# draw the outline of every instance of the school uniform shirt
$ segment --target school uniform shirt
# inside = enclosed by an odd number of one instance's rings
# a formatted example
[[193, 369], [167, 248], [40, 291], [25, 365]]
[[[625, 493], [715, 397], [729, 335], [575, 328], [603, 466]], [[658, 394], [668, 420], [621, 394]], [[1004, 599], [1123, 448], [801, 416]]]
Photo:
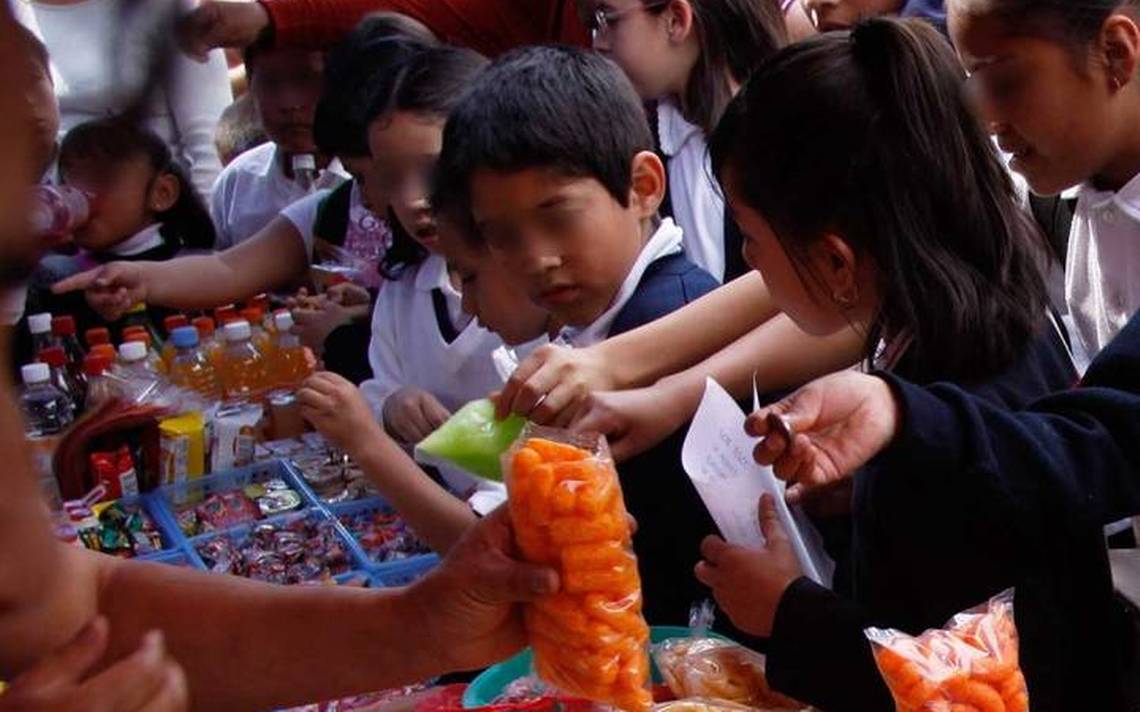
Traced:
[[724, 282], [726, 267], [725, 230], [725, 203], [719, 188], [714, 181], [706, 140], [702, 130], [685, 119], [679, 108], [673, 101], [663, 100], [657, 104], [657, 125], [659, 145], [667, 166], [671, 216], [684, 232], [684, 251], [688, 259], [720, 281]]
[[1065, 273], [1065, 296], [1076, 339], [1084, 353], [1094, 357], [1119, 333], [1140, 306], [1140, 174], [1116, 192], [1101, 191], [1086, 183], [1079, 188], [1069, 241]]
[[[145, 82], [147, 44], [156, 36], [169, 31], [160, 24], [167, 13], [177, 13], [188, 7], [179, 0], [149, 0], [145, 3], [129, 3], [124, 0], [86, 0], [64, 5], [22, 0], [10, 3], [18, 20], [43, 41], [51, 56], [51, 69], [60, 112], [60, 138], [79, 123], [124, 112]], [[222, 50], [212, 50], [206, 63], [200, 63], [180, 52], [171, 52], [169, 72], [146, 105], [142, 118], [144, 125], [163, 139], [178, 162], [187, 167], [194, 186], [205, 200], [222, 168], [214, 142], [214, 132], [222, 112], [233, 100], [225, 58]]]
[[[245, 241], [263, 228], [285, 208], [303, 198], [311, 192], [286, 175], [285, 162], [288, 158], [276, 144], [271, 142], [263, 144], [241, 154], [222, 170], [214, 186], [210, 202], [210, 210], [217, 234], [215, 249], [223, 250]], [[320, 171], [314, 185], [315, 189], [332, 189], [350, 178], [335, 158], [325, 169]]]

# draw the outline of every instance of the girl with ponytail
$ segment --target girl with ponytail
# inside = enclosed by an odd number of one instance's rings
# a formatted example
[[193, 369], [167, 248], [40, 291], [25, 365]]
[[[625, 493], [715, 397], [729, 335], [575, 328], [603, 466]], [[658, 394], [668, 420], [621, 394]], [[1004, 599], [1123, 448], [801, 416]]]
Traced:
[[[921, 21], [878, 19], [785, 48], [760, 68], [730, 106], [710, 141], [713, 167], [745, 236], [745, 255], [762, 274], [775, 303], [805, 331], [822, 336], [849, 325], [864, 334], [866, 365], [924, 383], [947, 380], [1002, 407], [1014, 407], [1072, 382], [1075, 376], [1047, 301], [1041, 270], [1044, 246], [1032, 223], [1020, 212], [1013, 185], [964, 95], [965, 74], [942, 35]], [[854, 489], [836, 497], [851, 518], [816, 516], [838, 566], [832, 591], [801, 577], [793, 556], [771, 536], [769, 548], [755, 552], [707, 539], [697, 572], [737, 627], [768, 639], [767, 675], [774, 688], [822, 709], [861, 711], [894, 709], [861, 630], [872, 625], [920, 633], [1012, 586], [1032, 710], [1117, 709], [1120, 667], [1113, 635], [1111, 581], [1098, 525], [1053, 527], [1047, 512], [986, 517], [987, 492], [960, 491], [932, 512], [919, 493], [899, 489], [870, 466], [854, 477]], [[897, 514], [888, 521], [875, 515], [884, 506]]]

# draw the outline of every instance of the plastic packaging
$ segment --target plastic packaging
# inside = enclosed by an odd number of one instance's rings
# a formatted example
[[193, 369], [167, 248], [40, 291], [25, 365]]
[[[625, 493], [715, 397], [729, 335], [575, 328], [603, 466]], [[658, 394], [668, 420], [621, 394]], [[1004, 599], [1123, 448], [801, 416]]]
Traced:
[[163, 485], [176, 483], [203, 476], [205, 469], [205, 424], [201, 413], [191, 412], [159, 421], [160, 445], [160, 481]]
[[1014, 591], [1010, 589], [992, 598], [988, 602], [955, 616], [943, 629], [929, 630], [916, 638], [895, 630], [869, 628], [864, 633], [871, 643], [877, 665], [893, 696], [899, 712], [942, 712], [946, 710], [983, 710], [987, 712], [1029, 712], [1028, 690], [1019, 664], [1018, 635], [1014, 618]]
[[100, 353], [90, 353], [85, 358], [83, 363], [84, 373], [87, 379], [87, 390], [85, 406], [88, 410], [94, 409], [119, 395], [115, 383], [108, 375], [113, 362], [112, 358]]
[[169, 377], [171, 382], [178, 386], [195, 391], [208, 401], [219, 401], [222, 396], [222, 389], [214, 368], [205, 355], [198, 348], [199, 342], [198, 331], [191, 325], [175, 328], [168, 343], [175, 352], [169, 364]]
[[82, 364], [85, 353], [78, 339], [75, 318], [69, 315], [63, 315], [52, 318], [52, 333], [57, 342], [63, 349], [67, 358], [68, 368], [75, 379], [80, 382], [86, 381], [82, 371]]
[[60, 439], [60, 435], [71, 423], [74, 417], [73, 405], [65, 395], [50, 383], [50, 368], [45, 363], [34, 363], [22, 367], [21, 373], [25, 385], [20, 397], [20, 406], [24, 416], [30, 451], [45, 499], [54, 511], [62, 504], [61, 489], [52, 464], [53, 458]]
[[66, 236], [89, 220], [91, 209], [91, 197], [84, 192], [71, 186], [63, 185], [40, 185], [35, 187], [30, 210], [31, 229], [35, 235], [50, 238], [61, 238]]
[[274, 387], [291, 391], [296, 389], [312, 372], [299, 336], [292, 332], [294, 324], [292, 315], [287, 310], [274, 314], [274, 330], [271, 360], [271, 374]]
[[133, 342], [139, 342], [145, 345], [147, 351], [146, 360], [150, 369], [156, 373], [166, 373], [166, 364], [163, 360], [161, 355], [153, 346], [153, 342], [149, 334], [143, 330], [140, 329], [132, 331], [124, 336], [124, 343]]
[[62, 346], [47, 347], [38, 354], [38, 360], [48, 365], [50, 369], [50, 379], [55, 387], [65, 394], [72, 404], [73, 414], [77, 414], [81, 409], [85, 394], [85, 383], [79, 381], [73, 377], [68, 367], [66, 354]]
[[32, 314], [27, 317], [27, 322], [32, 341], [32, 353], [38, 354], [44, 349], [58, 344], [53, 336], [51, 326], [53, 317], [51, 313], [44, 312], [42, 313]]
[[505, 457], [509, 464], [507, 480], [509, 509], [517, 545], [526, 560], [555, 567], [560, 573], [561, 591], [524, 607], [524, 621], [533, 651], [537, 675], [565, 692], [628, 710], [647, 710], [653, 702], [649, 689], [648, 628], [641, 613], [642, 599], [637, 560], [632, 550], [631, 528], [613, 461], [602, 436], [573, 435], [568, 432], [528, 425]]
[[226, 345], [219, 374], [225, 399], [230, 402], [241, 402], [257, 400], [264, 396], [268, 380], [267, 361], [251, 342], [251, 327], [247, 321], [239, 320], [227, 323], [224, 329]]
[[523, 431], [526, 421], [520, 416], [512, 415], [503, 420], [496, 420], [494, 404], [487, 398], [468, 403], [457, 411], [441, 426], [416, 446], [416, 459], [429, 464], [448, 464], [455, 465], [482, 478], [498, 482], [503, 482], [502, 456]]
[[724, 700], [701, 698], [690, 698], [663, 703], [654, 707], [654, 712], [743, 712], [748, 711], [755, 712], [756, 708]]
[[242, 404], [225, 408], [217, 412], [211, 430], [211, 472], [217, 472], [249, 464], [253, 461], [256, 442], [258, 425], [262, 418], [263, 410], [259, 405]]
[[766, 681], [764, 656], [732, 642], [715, 638], [696, 637], [669, 639], [653, 647], [653, 657], [667, 685], [678, 699], [700, 698], [735, 703], [749, 708], [769, 710], [804, 710], [806, 706], [771, 690]]

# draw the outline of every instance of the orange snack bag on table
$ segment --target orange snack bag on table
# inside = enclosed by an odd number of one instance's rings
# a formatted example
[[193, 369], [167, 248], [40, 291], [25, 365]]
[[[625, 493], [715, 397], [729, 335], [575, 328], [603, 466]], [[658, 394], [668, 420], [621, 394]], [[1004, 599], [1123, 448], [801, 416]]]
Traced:
[[870, 628], [864, 632], [872, 645], [877, 665], [894, 698], [899, 712], [1029, 712], [1029, 703], [1026, 682], [1019, 666], [1018, 638], [1013, 611], [1013, 589], [996, 596], [980, 606], [955, 616], [943, 629], [930, 630], [915, 638], [899, 631]]
[[649, 688], [648, 628], [641, 613], [641, 589], [636, 557], [632, 551], [631, 530], [614, 464], [602, 437], [572, 436], [562, 431], [528, 426], [506, 457], [508, 503], [516, 542], [525, 560], [557, 568], [561, 578], [561, 592], [528, 605], [523, 615], [538, 677], [565, 692], [628, 710], [643, 712], [653, 704]]

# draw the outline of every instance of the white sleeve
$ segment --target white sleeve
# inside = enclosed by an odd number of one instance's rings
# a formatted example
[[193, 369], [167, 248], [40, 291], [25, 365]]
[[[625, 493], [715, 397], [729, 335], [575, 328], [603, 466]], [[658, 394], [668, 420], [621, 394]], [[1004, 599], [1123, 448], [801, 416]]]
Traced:
[[188, 160], [192, 182], [203, 198], [208, 198], [214, 183], [222, 168], [214, 140], [216, 127], [222, 112], [233, 100], [225, 56], [221, 50], [212, 50], [206, 63], [199, 63], [179, 51], [174, 53], [167, 96], [169, 107], [184, 157]]
[[213, 186], [209, 201], [209, 208], [216, 235], [214, 249], [219, 252], [233, 246], [233, 235], [228, 223], [229, 207], [230, 207], [232, 178], [235, 174], [231, 171], [224, 169]]
[[280, 215], [292, 223], [302, 238], [307, 256], [312, 257], [315, 239], [314, 234], [315, 223], [320, 206], [324, 200], [331, 192], [330, 190], [322, 190], [307, 196], [287, 206], [281, 211]]
[[398, 338], [395, 332], [398, 303], [393, 297], [401, 285], [397, 283], [389, 283], [382, 288], [374, 306], [371, 324], [371, 337], [368, 350], [369, 362], [373, 373], [372, 377], [360, 385], [361, 392], [378, 422], [383, 422], [383, 408], [387, 397], [407, 383], [398, 350]]

